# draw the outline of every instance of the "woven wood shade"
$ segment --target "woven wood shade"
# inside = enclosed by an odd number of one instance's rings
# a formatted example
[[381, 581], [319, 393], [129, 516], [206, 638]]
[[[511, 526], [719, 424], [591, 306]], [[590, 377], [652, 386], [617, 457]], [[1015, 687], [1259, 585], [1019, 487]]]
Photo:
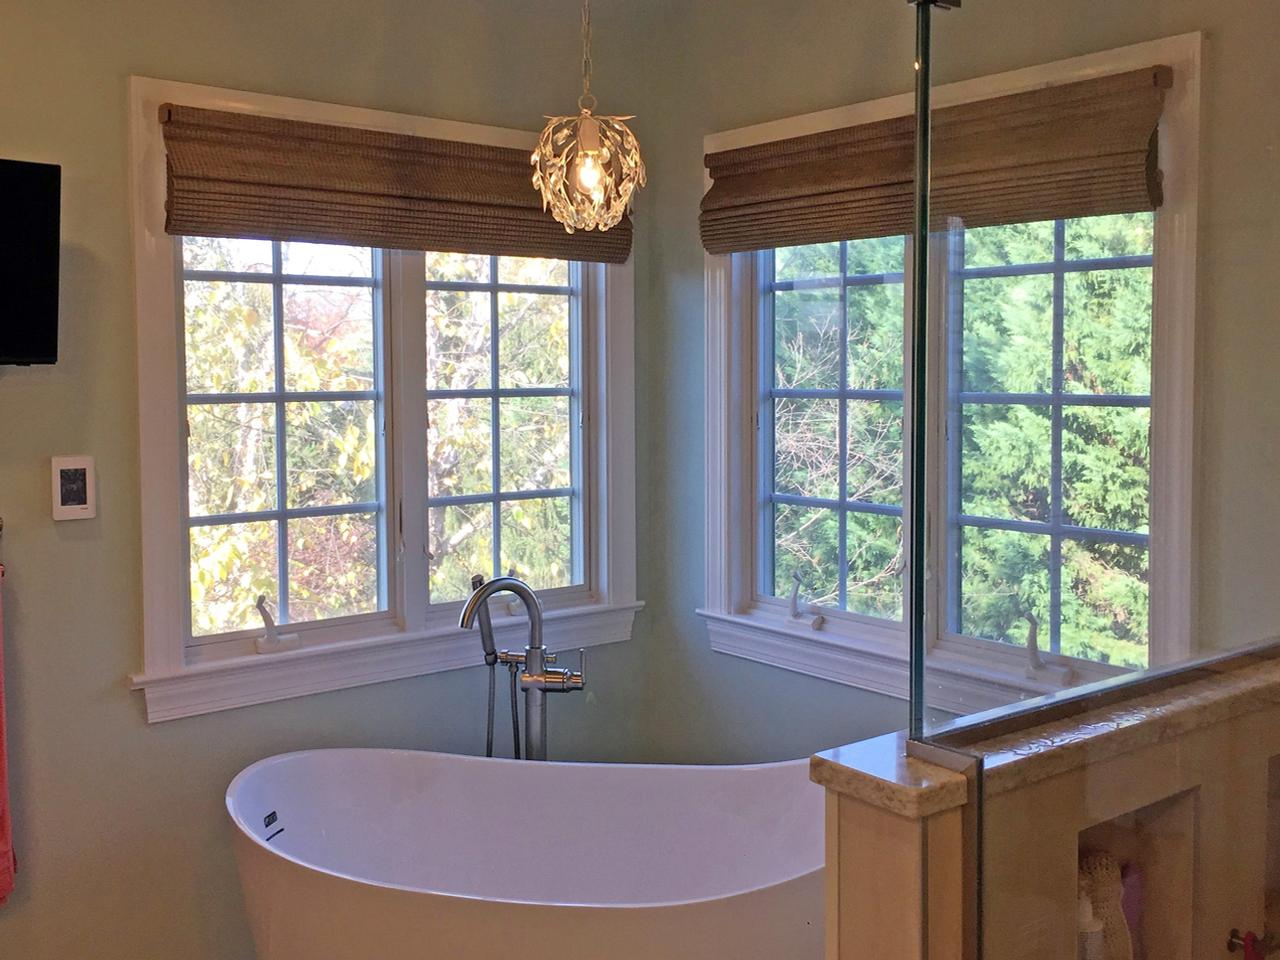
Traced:
[[[969, 227], [1151, 210], [1162, 202], [1155, 132], [1172, 75], [1169, 67], [1155, 67], [939, 109], [933, 113], [932, 211], [935, 229], [957, 216]], [[714, 183], [703, 199], [700, 226], [705, 249], [717, 254], [839, 240], [906, 234], [912, 230], [914, 194], [914, 117], [908, 116], [710, 154], [705, 161]]]
[[166, 104], [159, 111], [167, 153], [167, 232], [173, 234], [343, 243], [385, 248], [538, 257], [616, 263], [628, 259], [633, 229], [629, 217], [612, 230], [569, 233], [542, 209], [540, 196], [532, 185], [528, 151]]

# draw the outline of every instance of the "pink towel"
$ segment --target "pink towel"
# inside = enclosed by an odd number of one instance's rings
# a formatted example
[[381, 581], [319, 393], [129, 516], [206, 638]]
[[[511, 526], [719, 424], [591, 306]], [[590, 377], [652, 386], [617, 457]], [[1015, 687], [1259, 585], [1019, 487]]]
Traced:
[[17, 871], [16, 857], [13, 847], [7, 776], [7, 759], [5, 739], [4, 659], [3, 654], [3, 590], [4, 568], [0, 564], [0, 904], [4, 903], [14, 889], [14, 878]]

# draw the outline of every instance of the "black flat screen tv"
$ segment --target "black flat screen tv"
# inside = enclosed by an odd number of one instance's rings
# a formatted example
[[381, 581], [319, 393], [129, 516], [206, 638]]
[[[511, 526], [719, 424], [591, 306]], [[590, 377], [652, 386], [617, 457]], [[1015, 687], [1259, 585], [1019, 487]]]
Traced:
[[57, 361], [61, 168], [56, 165], [0, 159], [0, 289], [3, 293], [3, 303], [0, 307], [0, 365], [52, 364]]

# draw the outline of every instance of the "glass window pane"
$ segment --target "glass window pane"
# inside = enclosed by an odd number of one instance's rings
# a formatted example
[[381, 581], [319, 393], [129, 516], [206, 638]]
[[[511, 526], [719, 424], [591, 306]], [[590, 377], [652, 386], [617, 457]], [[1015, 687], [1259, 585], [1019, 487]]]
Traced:
[[293, 242], [283, 242], [282, 247], [282, 270], [283, 274], [352, 278], [372, 277], [372, 252], [371, 248], [332, 244]]
[[266, 392], [274, 389], [275, 368], [272, 287], [268, 284], [189, 280], [184, 283], [185, 346], [186, 385], [189, 393]]
[[300, 518], [288, 520], [289, 596], [289, 618], [291, 622], [302, 622], [374, 612], [378, 610], [378, 534], [377, 513], [364, 513]]
[[962, 409], [961, 510], [965, 514], [997, 518], [1047, 522], [1049, 518], [1049, 491], [1051, 468], [1051, 415], [1049, 407], [996, 404], [966, 404]]
[[903, 472], [903, 404], [899, 401], [848, 401], [846, 416], [848, 470], [847, 475], [847, 497], [852, 500], [892, 505], [902, 504]]
[[433, 497], [458, 496], [493, 492], [492, 451], [492, 412], [490, 399], [435, 399], [428, 402], [428, 425], [427, 446], [428, 468], [428, 496]]
[[787, 281], [824, 278], [836, 279], [841, 276], [839, 242], [779, 248], [774, 253], [774, 273], [776, 281]]
[[489, 281], [490, 257], [476, 254], [445, 253], [427, 252], [424, 257], [427, 282], [485, 282]]
[[429, 590], [431, 603], [439, 603], [466, 599], [471, 593], [470, 579], [476, 572], [488, 579], [493, 576], [493, 504], [481, 503], [430, 508], [428, 512], [428, 545], [430, 556]]
[[1055, 224], [1052, 220], [1042, 222], [993, 226], [967, 229], [964, 235], [964, 267], [994, 267], [1048, 262], [1054, 260], [1054, 240]]
[[243, 273], [270, 273], [273, 268], [272, 243], [266, 240], [235, 239], [203, 237], [182, 237], [183, 265], [186, 270]]
[[847, 271], [850, 276], [855, 275], [900, 273], [904, 272], [905, 256], [905, 238], [901, 236], [885, 237], [851, 241], [847, 245]]
[[814, 290], [780, 291], [773, 295], [775, 360], [774, 383], [779, 388], [839, 388], [841, 354], [840, 291], [836, 288]]
[[847, 517], [847, 548], [848, 575], [846, 607], [849, 611], [868, 616], [898, 620], [903, 618], [903, 567], [902, 524], [900, 518], [856, 512]]
[[1068, 392], [1103, 394], [1149, 394], [1151, 389], [1152, 335], [1152, 271], [1150, 267], [1070, 273], [1064, 279], [1064, 387]]
[[480, 389], [489, 387], [491, 376], [491, 333], [490, 296], [487, 292], [464, 291], [431, 291], [426, 292], [427, 389], [432, 390]]
[[192, 527], [189, 536], [192, 633], [197, 637], [262, 626], [261, 618], [255, 608], [257, 597], [263, 595], [278, 608], [279, 590], [277, 567], [277, 524], [272, 521], [254, 521], [240, 524]]
[[799, 575], [801, 596], [810, 601], [823, 604], [836, 604], [839, 598], [839, 520], [836, 510], [781, 504], [774, 504], [774, 595], [781, 597], [789, 597], [793, 584], [793, 575]]
[[839, 402], [835, 400], [777, 399], [774, 403], [774, 483], [776, 492], [836, 500], [839, 495]]
[[375, 487], [377, 447], [374, 419], [376, 406], [373, 401], [293, 402], [286, 404], [286, 432], [287, 494], [289, 507], [325, 506], [374, 501], [377, 496]]
[[1152, 255], [1154, 248], [1154, 213], [1140, 212], [1066, 220], [1064, 225], [1065, 257], [1070, 260], [1125, 256]]
[[850, 389], [902, 389], [904, 361], [904, 297], [902, 283], [850, 287], [847, 293], [848, 343], [847, 375]]
[[503, 398], [499, 408], [500, 427], [501, 489], [507, 491], [566, 488], [571, 485], [570, 402], [568, 397]]
[[366, 287], [285, 285], [283, 291], [286, 390], [294, 391], [340, 390], [365, 391], [374, 389], [374, 346], [373, 291]]
[[1062, 463], [1064, 511], [1066, 522], [1082, 526], [1146, 533], [1149, 525], [1150, 458], [1149, 453], [1150, 410], [1145, 408], [1077, 407], [1064, 410]]
[[567, 286], [569, 282], [568, 262], [563, 260], [511, 257], [500, 257], [498, 263], [498, 282], [509, 285], [544, 286]]
[[501, 386], [510, 387], [563, 387], [569, 385], [570, 371], [569, 334], [569, 297], [564, 295], [517, 293], [499, 294], [499, 365]]
[[1018, 532], [965, 527], [961, 532], [961, 631], [968, 635], [1024, 646], [1033, 638], [1041, 651], [1048, 651], [1050, 643], [1049, 537]]
[[1148, 551], [1142, 547], [1100, 543], [1081, 543], [1067, 541], [1063, 542], [1061, 652], [1068, 655], [1129, 667], [1144, 668], [1148, 665], [1148, 588], [1149, 574]]
[[501, 571], [513, 570], [533, 588], [542, 590], [570, 585], [573, 581], [571, 504], [568, 497], [523, 500], [504, 502], [501, 506]]
[[964, 283], [963, 310], [963, 389], [967, 391], [994, 392], [1048, 392], [1052, 387], [1053, 357], [1053, 280], [1049, 275], [971, 279]]
[[276, 438], [274, 405], [258, 403], [231, 403], [227, 404], [192, 405], [187, 408], [188, 440], [188, 483], [189, 515], [193, 517], [274, 509], [276, 502]]

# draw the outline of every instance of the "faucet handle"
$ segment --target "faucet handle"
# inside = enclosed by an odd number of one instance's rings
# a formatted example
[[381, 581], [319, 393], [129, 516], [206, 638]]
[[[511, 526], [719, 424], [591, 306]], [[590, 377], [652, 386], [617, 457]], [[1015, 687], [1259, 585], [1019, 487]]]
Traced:
[[585, 651], [579, 648], [579, 670], [574, 670], [562, 668], [546, 669], [539, 675], [524, 674], [521, 680], [541, 689], [552, 692], [570, 692], [584, 689], [585, 683], [583, 673], [585, 657]]

